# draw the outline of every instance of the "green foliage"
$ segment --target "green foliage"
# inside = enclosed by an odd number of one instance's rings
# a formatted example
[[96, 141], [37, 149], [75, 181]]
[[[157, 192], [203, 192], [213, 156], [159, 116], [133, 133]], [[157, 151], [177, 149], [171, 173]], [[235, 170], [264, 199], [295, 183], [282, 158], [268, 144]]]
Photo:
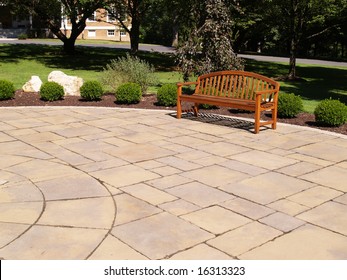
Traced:
[[328, 126], [340, 126], [346, 123], [347, 121], [347, 106], [338, 100], [328, 99], [327, 99], [320, 102], [315, 109], [314, 113], [317, 122]]
[[18, 39], [20, 40], [24, 40], [28, 38], [28, 35], [24, 33], [22, 33], [18, 35]]
[[86, 100], [91, 101], [100, 100], [103, 94], [103, 89], [101, 83], [97, 81], [86, 81], [82, 86], [80, 89], [81, 95], [82, 98]]
[[4, 100], [13, 98], [14, 97], [15, 89], [14, 84], [12, 82], [5, 80], [0, 80], [0, 100]]
[[140, 59], [141, 58], [131, 56], [127, 53], [126, 57], [121, 57], [117, 59], [111, 61], [104, 69], [102, 79], [105, 84], [111, 87], [115, 92], [119, 85], [129, 82], [135, 83], [140, 85], [142, 94], [145, 94], [149, 86], [155, 82], [155, 76], [153, 75], [154, 71], [154, 67], [145, 61]]
[[280, 93], [278, 99], [278, 116], [284, 118], [292, 118], [296, 116], [299, 112], [303, 111], [303, 103], [301, 97], [296, 95], [292, 93], [288, 94], [289, 93]]
[[40, 95], [42, 100], [47, 101], [55, 101], [63, 98], [64, 94], [64, 91], [63, 86], [62, 86], [55, 82], [47, 82], [43, 84], [42, 85], [40, 89]]
[[117, 103], [124, 104], [132, 104], [139, 103], [141, 99], [141, 88], [139, 84], [133, 83], [129, 82], [131, 83], [126, 83], [119, 86], [115, 94], [116, 100]]
[[168, 107], [172, 106], [176, 106], [177, 102], [177, 86], [174, 84], [165, 84], [158, 90], [157, 95], [158, 105], [166, 106]]

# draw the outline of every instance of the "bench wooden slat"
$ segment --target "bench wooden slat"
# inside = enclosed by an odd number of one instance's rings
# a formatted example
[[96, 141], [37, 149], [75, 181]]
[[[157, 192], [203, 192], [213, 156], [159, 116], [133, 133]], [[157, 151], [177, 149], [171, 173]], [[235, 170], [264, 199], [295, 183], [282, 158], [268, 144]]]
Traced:
[[[255, 133], [259, 133], [259, 127], [263, 125], [271, 124], [273, 129], [276, 129], [277, 115], [277, 104], [279, 88], [279, 83], [269, 78], [255, 73], [243, 71], [221, 71], [199, 76], [196, 82], [182, 83], [178, 83], [177, 98], [177, 118], [180, 118], [182, 113], [182, 101], [190, 102], [194, 103], [193, 109], [196, 115], [198, 114], [198, 108], [199, 104], [206, 104], [255, 111]], [[272, 110], [272, 121], [260, 122], [260, 113], [265, 110]], [[186, 95], [182, 94], [182, 86], [196, 84], [195, 93], [191, 95]]]

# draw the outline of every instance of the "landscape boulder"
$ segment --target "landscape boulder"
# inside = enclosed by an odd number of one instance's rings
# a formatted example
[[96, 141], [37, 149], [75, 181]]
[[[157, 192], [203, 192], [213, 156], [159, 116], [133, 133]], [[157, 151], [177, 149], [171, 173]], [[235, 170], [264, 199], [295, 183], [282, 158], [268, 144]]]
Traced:
[[71, 76], [67, 75], [61, 71], [53, 71], [49, 74], [48, 79], [48, 81], [53, 82], [55, 82], [63, 86], [65, 96], [69, 95], [72, 96], [80, 96], [80, 89], [84, 82], [82, 78], [75, 76]]
[[39, 92], [41, 87], [42, 83], [41, 79], [37, 76], [31, 76], [31, 79], [27, 82], [24, 84], [22, 88], [24, 92]]

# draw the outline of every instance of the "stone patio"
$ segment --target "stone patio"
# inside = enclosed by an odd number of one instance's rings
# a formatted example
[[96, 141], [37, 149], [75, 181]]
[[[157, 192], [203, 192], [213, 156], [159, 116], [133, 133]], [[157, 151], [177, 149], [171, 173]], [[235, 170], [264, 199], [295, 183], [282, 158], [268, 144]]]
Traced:
[[0, 157], [0, 259], [80, 259], [142, 260], [147, 259], [251, 259], [255, 260], [278, 259], [302, 259], [347, 260], [347, 137], [317, 130], [280, 124], [277, 130], [264, 129], [256, 136], [247, 126], [248, 120], [227, 121], [224, 117], [221, 123], [203, 118], [184, 118], [178, 121], [172, 112], [108, 108], [19, 107], [15, 108], [0, 108]]

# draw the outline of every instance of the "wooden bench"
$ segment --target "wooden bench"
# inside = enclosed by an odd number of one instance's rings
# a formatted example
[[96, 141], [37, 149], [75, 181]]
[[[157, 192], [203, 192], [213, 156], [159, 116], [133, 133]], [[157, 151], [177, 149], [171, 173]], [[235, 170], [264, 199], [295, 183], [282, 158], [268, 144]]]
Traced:
[[[259, 132], [260, 126], [271, 124], [272, 129], [276, 129], [277, 115], [277, 107], [279, 88], [279, 83], [269, 78], [255, 73], [243, 71], [222, 71], [206, 74], [198, 77], [197, 82], [192, 82], [178, 83], [177, 96], [177, 119], [181, 118], [182, 112], [182, 101], [194, 103], [193, 108], [195, 116], [198, 116], [199, 104], [207, 104], [246, 110], [255, 111], [255, 122], [254, 127], [255, 133]], [[260, 121], [261, 111], [272, 111], [272, 119], [269, 121]], [[182, 86], [196, 85], [194, 93], [190, 95], [182, 93]]]

